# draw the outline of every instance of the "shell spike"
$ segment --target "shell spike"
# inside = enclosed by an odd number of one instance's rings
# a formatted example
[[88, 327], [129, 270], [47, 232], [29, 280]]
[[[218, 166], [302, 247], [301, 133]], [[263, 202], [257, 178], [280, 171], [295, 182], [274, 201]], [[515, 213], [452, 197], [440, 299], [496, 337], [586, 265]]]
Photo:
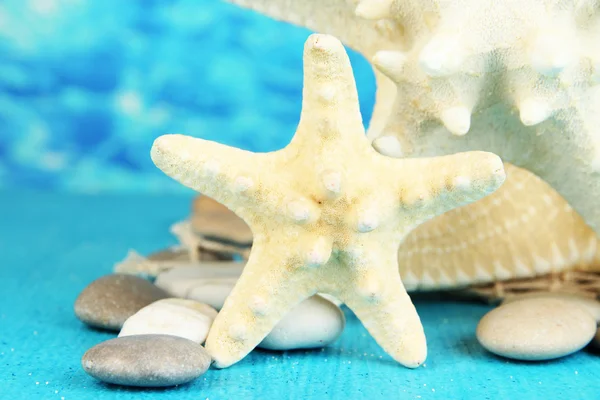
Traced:
[[393, 0], [362, 0], [357, 6], [355, 10], [355, 15], [361, 18], [372, 20], [375, 20], [389, 18], [391, 17], [391, 7], [393, 3]]
[[385, 75], [395, 82], [401, 82], [403, 75], [403, 68], [407, 58], [404, 52], [383, 50], [377, 52], [372, 59], [373, 64]]
[[531, 126], [536, 125], [540, 123], [549, 118], [551, 114], [551, 110], [548, 104], [533, 98], [527, 98], [522, 101], [519, 107], [520, 118], [522, 123], [527, 126]]
[[471, 111], [467, 107], [461, 106], [457, 106], [449, 108], [442, 112], [441, 116], [441, 120], [446, 128], [453, 134], [457, 136], [463, 136], [469, 131], [471, 122]]
[[570, 34], [560, 27], [551, 32], [544, 32], [540, 34], [534, 39], [530, 54], [530, 60], [532, 68], [541, 74], [548, 77], [556, 77], [569, 65], [577, 60], [576, 49], [576, 45], [569, 38]]
[[381, 136], [375, 139], [372, 144], [375, 150], [381, 154], [387, 156], [397, 158], [403, 157], [402, 147], [396, 135], [390, 134], [386, 134], [388, 135]]
[[419, 64], [426, 74], [432, 77], [442, 77], [451, 75], [458, 71], [465, 57], [464, 51], [457, 36], [445, 34], [436, 36], [423, 47], [419, 56]]

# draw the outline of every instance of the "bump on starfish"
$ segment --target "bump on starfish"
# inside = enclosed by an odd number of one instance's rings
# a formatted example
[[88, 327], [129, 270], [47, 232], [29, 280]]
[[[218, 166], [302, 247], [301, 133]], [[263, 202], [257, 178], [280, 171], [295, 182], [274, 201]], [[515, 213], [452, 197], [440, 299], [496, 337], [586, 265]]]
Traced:
[[[309, 37], [304, 47], [304, 80], [302, 110], [296, 133], [288, 146], [275, 152], [255, 154], [213, 142], [181, 135], [165, 135], [155, 140], [151, 153], [152, 160], [163, 172], [187, 186], [215, 199], [233, 211], [249, 225], [254, 235], [254, 242], [248, 262], [239, 280], [212, 326], [206, 345], [217, 367], [227, 367], [239, 361], [255, 347], [293, 306], [315, 293], [326, 293], [338, 298], [351, 308], [375, 339], [392, 358], [411, 369], [422, 364], [427, 355], [425, 335], [418, 315], [403, 285], [398, 272], [397, 251], [401, 240], [414, 228], [425, 221], [448, 210], [471, 203], [493, 192], [503, 183], [505, 176], [502, 162], [496, 155], [484, 152], [471, 152], [433, 158], [393, 159], [377, 153], [365, 136], [352, 69], [343, 45], [332, 36], [316, 34]], [[252, 186], [240, 193], [237, 182], [242, 177], [253, 180]], [[257, 296], [265, 302], [257, 309], [253, 305]], [[322, 96], [323, 88], [327, 88], [328, 96]]]

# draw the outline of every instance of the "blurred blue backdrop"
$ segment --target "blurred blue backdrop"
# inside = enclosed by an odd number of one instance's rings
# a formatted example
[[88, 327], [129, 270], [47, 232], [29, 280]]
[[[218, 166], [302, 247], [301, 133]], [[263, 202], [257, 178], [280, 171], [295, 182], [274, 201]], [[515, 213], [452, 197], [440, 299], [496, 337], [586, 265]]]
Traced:
[[[17, 187], [83, 192], [121, 191], [174, 192], [188, 190], [166, 177], [152, 165], [148, 152], [154, 139], [163, 133], [184, 133], [255, 151], [271, 151], [285, 146], [293, 135], [299, 116], [301, 101], [303, 45], [310, 31], [270, 19], [254, 12], [217, 0], [1, 0], [0, 5], [0, 188], [9, 189]], [[364, 58], [349, 51], [358, 85], [364, 121], [368, 123], [373, 105], [375, 85], [372, 71]]]

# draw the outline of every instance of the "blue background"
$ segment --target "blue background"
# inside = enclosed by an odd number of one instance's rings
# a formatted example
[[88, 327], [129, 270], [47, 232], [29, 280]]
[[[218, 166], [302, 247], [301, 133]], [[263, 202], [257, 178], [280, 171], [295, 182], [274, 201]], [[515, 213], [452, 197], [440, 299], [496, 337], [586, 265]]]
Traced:
[[[187, 190], [163, 176], [151, 163], [149, 152], [153, 140], [164, 133], [180, 133], [208, 139], [254, 151], [271, 151], [285, 146], [293, 135], [299, 116], [301, 101], [303, 44], [311, 31], [270, 19], [257, 13], [217, 0], [1, 0], [0, 5], [0, 187], [22, 187], [82, 192], [122, 191], [181, 192]], [[364, 121], [369, 121], [374, 99], [374, 76], [364, 57], [350, 52], [360, 90]]]

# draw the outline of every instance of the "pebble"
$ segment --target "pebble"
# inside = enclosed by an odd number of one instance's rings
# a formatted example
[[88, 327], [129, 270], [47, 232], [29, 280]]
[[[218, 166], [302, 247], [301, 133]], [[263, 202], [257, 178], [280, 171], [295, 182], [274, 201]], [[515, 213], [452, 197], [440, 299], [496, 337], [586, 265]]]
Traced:
[[502, 305], [511, 303], [517, 301], [534, 298], [554, 298], [568, 301], [580, 306], [590, 313], [596, 322], [600, 322], [600, 302], [594, 298], [574, 293], [562, 292], [530, 292], [527, 293], [506, 297], [502, 303]]
[[192, 381], [204, 373], [210, 366], [211, 358], [203, 347], [192, 341], [179, 337], [167, 335], [138, 335], [117, 338], [100, 343], [86, 352], [82, 358], [82, 365], [85, 372], [95, 378], [104, 382], [121, 385], [145, 387], [161, 387], [179, 385]]
[[315, 295], [302, 302], [292, 309], [274, 328], [271, 333], [257, 346], [264, 349], [277, 350], [286, 350], [324, 347], [334, 342], [341, 334], [345, 326], [345, 317], [341, 309], [334, 304], [319, 295]]
[[118, 337], [146, 334], [160, 334], [171, 335], [181, 337], [195, 342], [201, 345], [205, 341], [212, 323], [217, 315], [217, 311], [213, 308], [207, 305], [191, 300], [171, 298], [157, 301], [143, 308], [126, 320]]
[[219, 311], [222, 307], [225, 300], [233, 289], [245, 265], [243, 262], [220, 262], [216, 263], [204, 263], [200, 266], [187, 266], [177, 267], [159, 274], [156, 279], [155, 284], [173, 296], [195, 300], [199, 302], [207, 304]]
[[193, 230], [197, 233], [203, 236], [223, 241], [246, 245], [252, 243], [253, 239], [252, 231], [246, 223], [239, 217], [225, 206], [211, 198], [203, 195], [195, 197], [193, 204], [191, 222]]
[[154, 252], [148, 255], [147, 259], [151, 261], [155, 261], [159, 262], [163, 261], [186, 262], [190, 260], [190, 253], [188, 249], [183, 247], [170, 247], [165, 249]]
[[[334, 342], [342, 332], [345, 325], [345, 318], [341, 309], [335, 304], [319, 295], [315, 295], [305, 300], [289, 312], [275, 327], [258, 347], [275, 350], [288, 350], [292, 349], [322, 347]], [[227, 297], [233, 289], [246, 263], [236, 262], [221, 263], [207, 263], [200, 266], [184, 266], [175, 268], [160, 274], [155, 281], [156, 285], [169, 292], [172, 296], [190, 299], [207, 304], [218, 310], [221, 309]]]
[[596, 322], [586, 310], [576, 303], [562, 299], [542, 297], [521, 300], [502, 305], [486, 314], [478, 324], [476, 335], [482, 346], [492, 353], [509, 358], [521, 360], [547, 360], [566, 356], [579, 350], [588, 344], [596, 333]]
[[118, 331], [122, 328], [123, 323], [130, 317], [144, 307], [158, 300], [169, 297], [168, 293], [158, 287], [147, 280], [136, 276], [124, 274], [113, 274], [99, 278], [86, 287], [77, 298], [74, 307], [76, 316], [83, 322], [94, 327]]
[[[240, 276], [245, 265], [245, 262], [235, 262], [208, 262], [204, 263], [200, 266], [196, 265], [187, 265], [173, 268], [159, 274], [156, 279], [155, 284], [166, 291], [171, 295], [177, 297], [191, 299], [207, 304], [218, 310], [222, 308], [225, 300], [232, 290]], [[339, 307], [343, 304], [339, 299], [327, 294], [319, 294]]]
[[[179, 246], [175, 247], [172, 247], [154, 252], [147, 257], [147, 261], [162, 263], [182, 264], [189, 263], [192, 257], [188, 248]], [[206, 262], [213, 261], [232, 261], [233, 259], [231, 255], [218, 251], [218, 245], [216, 250], [210, 250], [202, 248], [195, 249], [197, 260]]]

